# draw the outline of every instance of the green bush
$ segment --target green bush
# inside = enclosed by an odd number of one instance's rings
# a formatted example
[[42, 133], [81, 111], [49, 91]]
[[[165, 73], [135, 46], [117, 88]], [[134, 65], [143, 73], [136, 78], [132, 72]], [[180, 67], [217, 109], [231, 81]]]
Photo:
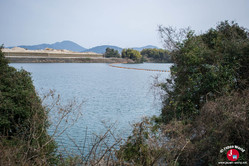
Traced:
[[199, 114], [200, 108], [204, 105], [206, 101], [229, 93], [233, 90], [242, 90], [248, 87], [249, 79], [248, 74], [249, 66], [247, 65], [249, 62], [249, 45], [248, 32], [243, 28], [234, 23], [229, 24], [227, 21], [221, 23], [214, 29], [210, 29], [207, 33], [200, 35], [194, 35], [194, 33], [190, 31], [187, 35], [186, 39], [181, 43], [177, 43], [178, 49], [173, 50], [171, 54], [174, 64], [171, 69], [171, 77], [163, 87], [167, 93], [168, 96], [164, 103], [164, 108], [162, 112], [163, 120], [166, 122], [174, 118], [181, 120], [180, 119], [188, 117], [190, 120], [194, 118], [194, 116]]
[[232, 92], [231, 94], [222, 96], [217, 98], [213, 101], [207, 101], [201, 109], [200, 114], [196, 116], [195, 120], [190, 123], [187, 123], [183, 120], [171, 120], [168, 124], [164, 125], [164, 132], [166, 137], [170, 138], [167, 143], [173, 147], [165, 150], [169, 152], [165, 154], [166, 158], [170, 162], [178, 163], [178, 165], [218, 165], [218, 162], [223, 162], [228, 160], [226, 155], [229, 149], [227, 149], [224, 153], [220, 153], [220, 150], [231, 145], [236, 145], [246, 150], [244, 153], [240, 152], [240, 156], [238, 161], [247, 161], [249, 154], [248, 144], [249, 134], [249, 124], [248, 122], [249, 114], [248, 110], [249, 106], [249, 90], [244, 90], [241, 92]]
[[[13, 159], [13, 163], [18, 165], [19, 162], [35, 162], [33, 163], [47, 162], [48, 163], [54, 161], [53, 157], [55, 148], [55, 143], [51, 137], [47, 133], [47, 129], [49, 125], [47, 119], [47, 113], [45, 109], [41, 104], [41, 101], [37, 94], [33, 85], [32, 80], [29, 73], [22, 69], [18, 71], [14, 68], [9, 66], [8, 62], [5, 58], [1, 50], [0, 52], [0, 137], [1, 141], [0, 145], [3, 149], [7, 151], [11, 149], [16, 153]], [[4, 162], [4, 156], [1, 156], [0, 163]], [[7, 155], [5, 159], [9, 156]]]
[[132, 49], [123, 49], [122, 52], [122, 58], [126, 58], [131, 59], [137, 63], [143, 62], [142, 61], [142, 56], [139, 51]]
[[170, 63], [172, 62], [169, 54], [168, 51], [162, 49], [158, 49], [154, 48], [155, 49], [143, 49], [141, 52], [142, 57], [143, 55], [143, 59], [148, 59], [156, 62], [165, 63]]
[[[170, 54], [174, 63], [171, 69], [171, 78], [165, 83], [161, 83], [160, 87], [165, 90], [166, 94], [164, 99], [162, 113], [160, 117], [154, 118], [156, 125], [150, 124], [135, 126], [133, 134], [121, 148], [124, 160], [135, 165], [152, 165], [151, 163], [162, 165], [217, 165], [219, 161], [228, 161], [226, 155], [227, 151], [221, 154], [220, 150], [227, 146], [236, 145], [245, 149], [245, 153], [240, 153], [240, 157], [238, 161], [247, 161], [249, 154], [248, 144], [249, 136], [249, 125], [248, 121], [249, 117], [249, 64], [249, 34], [246, 29], [233, 22], [231, 23], [226, 21], [221, 23], [214, 29], [210, 29], [206, 33], [199, 35], [195, 35], [193, 31], [185, 30], [177, 31], [171, 28], [164, 28], [160, 27], [160, 31], [165, 38], [166, 45], [173, 50]], [[151, 129], [156, 127], [158, 132], [154, 133]], [[139, 159], [142, 155], [147, 157]], [[183, 38], [184, 40], [177, 40]], [[185, 36], [180, 35], [185, 34]]]
[[119, 50], [115, 50], [110, 48], [106, 48], [106, 52], [104, 53], [104, 57], [108, 58], [112, 57], [119, 58], [121, 57], [118, 51]]
[[[164, 123], [165, 128], [164, 132], [169, 139], [169, 144], [172, 143], [175, 148], [170, 149], [170, 154], [178, 154], [170, 160], [181, 165], [200, 165], [207, 164], [216, 165], [218, 161], [226, 161], [225, 155], [219, 156], [219, 150], [224, 147], [230, 145], [237, 145], [244, 148], [248, 147], [247, 139], [249, 139], [248, 130], [248, 111], [249, 65], [249, 34], [246, 29], [233, 22], [224, 21], [218, 24], [216, 28], [208, 30], [205, 34], [195, 35], [193, 31], [187, 31], [185, 38], [182, 42], [177, 41], [173, 44], [174, 48], [171, 53], [174, 64], [171, 69], [171, 77], [162, 87], [167, 93], [161, 118]], [[170, 28], [164, 28], [160, 32], [172, 32]], [[248, 158], [248, 149], [240, 159]]]

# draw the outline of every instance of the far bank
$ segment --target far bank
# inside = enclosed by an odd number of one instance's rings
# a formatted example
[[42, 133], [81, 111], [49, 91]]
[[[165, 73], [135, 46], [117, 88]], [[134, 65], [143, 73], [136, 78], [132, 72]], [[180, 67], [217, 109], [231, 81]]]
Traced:
[[133, 61], [128, 59], [114, 58], [97, 58], [91, 57], [93, 58], [87, 57], [39, 57], [21, 56], [20, 57], [14, 56], [6, 56], [6, 59], [8, 59], [10, 63], [133, 63]]
[[51, 49], [39, 50], [27, 50], [20, 48], [14, 48], [12, 49], [3, 49], [4, 54], [7, 59], [12, 63], [133, 63], [133, 61], [128, 59], [116, 58], [104, 58], [102, 54], [99, 54], [90, 52], [84, 53], [74, 52], [66, 50], [55, 50]]

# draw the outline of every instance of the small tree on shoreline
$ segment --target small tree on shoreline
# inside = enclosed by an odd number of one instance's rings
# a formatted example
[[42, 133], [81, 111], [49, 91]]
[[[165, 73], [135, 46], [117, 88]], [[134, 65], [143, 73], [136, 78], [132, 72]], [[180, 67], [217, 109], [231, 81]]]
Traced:
[[122, 52], [122, 58], [126, 58], [131, 59], [137, 63], [143, 62], [140, 60], [142, 60], [142, 56], [139, 51], [132, 49], [123, 49]]
[[107, 58], [115, 57], [116, 58], [120, 58], [121, 57], [118, 51], [119, 50], [115, 50], [108, 47], [107, 49], [106, 47], [106, 51], [103, 56]]

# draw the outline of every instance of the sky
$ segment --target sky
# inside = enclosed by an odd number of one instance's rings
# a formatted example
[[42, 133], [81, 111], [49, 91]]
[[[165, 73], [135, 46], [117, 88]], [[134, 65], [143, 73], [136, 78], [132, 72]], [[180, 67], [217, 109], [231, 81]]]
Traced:
[[249, 29], [249, 0], [0, 0], [0, 9], [1, 13], [0, 18], [1, 23], [0, 30], [0, 44], [4, 44], [4, 47], [22, 45], [32, 45], [44, 43], [49, 44], [65, 40], [70, 40], [86, 48], [102, 45], [115, 45], [123, 48], [138, 47], [149, 45], [154, 45], [159, 47], [163, 46], [158, 31], [158, 25], [171, 26], [178, 28], [184, 28], [189, 27], [199, 33], [204, 32], [210, 28], [216, 26], [218, 22], [226, 20], [235, 21], [241, 26]]

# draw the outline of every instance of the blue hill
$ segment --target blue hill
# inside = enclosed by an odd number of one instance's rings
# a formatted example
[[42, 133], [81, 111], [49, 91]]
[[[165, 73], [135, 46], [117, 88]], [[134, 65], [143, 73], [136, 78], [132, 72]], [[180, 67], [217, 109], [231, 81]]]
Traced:
[[[101, 45], [103, 46], [98, 46], [88, 49], [87, 49], [82, 52], [90, 52], [101, 53], [101, 54], [105, 53], [107, 47], [108, 48], [114, 49], [119, 51], [119, 53], [121, 53], [123, 49], [123, 48], [117, 46], [109, 45]], [[150, 45], [143, 47], [133, 47], [132, 49], [136, 50], [141, 51], [144, 49], [149, 48], [158, 48], [158, 47]]]
[[[85, 48], [79, 45], [78, 44], [71, 41], [63, 41], [61, 42], [57, 42], [52, 44], [48, 44], [30, 45], [21, 45], [16, 47], [19, 47], [24, 48], [30, 50], [38, 50], [47, 48], [58, 49], [64, 49], [77, 52], [93, 52], [102, 54], [105, 53], [107, 47], [108, 48], [118, 50], [120, 54], [121, 53], [123, 48], [116, 46], [110, 45], [106, 45], [98, 46], [88, 49]], [[131, 49], [139, 50], [137, 51], [142, 51], [143, 49], [150, 48], [158, 48], [158, 47], [151, 45], [146, 45], [148, 46], [140, 47], [134, 47]], [[9, 48], [14, 48], [12, 47], [6, 47]]]
[[140, 47], [135, 47], [132, 49], [136, 50], [141, 51], [144, 49], [151, 49], [155, 48], [158, 49], [158, 47], [151, 45], [146, 45], [148, 46]]
[[105, 53], [107, 47], [108, 48], [114, 49], [119, 51], [120, 54], [122, 52], [122, 48], [116, 46], [108, 45], [101, 45], [103, 46], [98, 46], [82, 51], [85, 52], [93, 52], [102, 54]]
[[[57, 49], [64, 49], [77, 52], [81, 52], [87, 49], [71, 41], [61, 41], [63, 42], [58, 42], [51, 44], [46, 44], [32, 45], [28, 46], [30, 45], [21, 45], [16, 47], [19, 47], [31, 50], [36, 50], [48, 48]], [[11, 48], [13, 47], [8, 47]]]

